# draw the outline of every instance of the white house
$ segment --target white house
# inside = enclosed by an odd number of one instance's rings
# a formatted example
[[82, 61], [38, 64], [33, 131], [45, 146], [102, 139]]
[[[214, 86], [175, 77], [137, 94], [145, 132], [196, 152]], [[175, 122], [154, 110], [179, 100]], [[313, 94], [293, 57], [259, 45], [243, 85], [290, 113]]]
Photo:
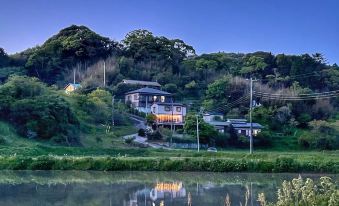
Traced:
[[172, 101], [172, 96], [170, 93], [156, 89], [152, 88], [144, 87], [146, 88], [143, 88], [128, 92], [125, 95], [125, 103], [130, 105], [134, 108], [141, 112], [147, 113], [147, 114], [151, 112], [151, 105], [154, 103], [168, 103]]
[[173, 103], [157, 102], [152, 104], [151, 109], [151, 113], [155, 115], [157, 118], [157, 124], [160, 125], [171, 125], [171, 124], [175, 125], [179, 125], [183, 126], [184, 125], [185, 117], [187, 112], [186, 110], [186, 106], [180, 103]]

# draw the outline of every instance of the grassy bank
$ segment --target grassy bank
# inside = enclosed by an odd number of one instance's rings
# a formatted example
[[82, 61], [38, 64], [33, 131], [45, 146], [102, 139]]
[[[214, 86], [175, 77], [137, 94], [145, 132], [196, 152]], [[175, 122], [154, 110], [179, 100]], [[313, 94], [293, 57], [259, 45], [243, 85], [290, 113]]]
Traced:
[[[12, 129], [5, 124], [0, 124], [0, 131], [3, 142], [0, 146], [0, 169], [5, 170], [89, 170], [114, 171], [125, 170], [148, 171], [199, 171], [222, 172], [312, 172], [339, 173], [339, 156], [338, 151], [327, 151], [323, 152], [311, 151], [286, 151], [282, 152], [263, 150], [256, 150], [253, 155], [249, 155], [247, 150], [226, 150], [215, 153], [211, 153], [204, 151], [198, 152], [194, 150], [170, 150], [143, 148], [133, 148], [123, 142], [121, 136], [130, 132], [135, 132], [128, 126], [119, 128], [117, 127], [113, 135], [109, 135], [102, 131], [97, 130], [96, 136], [89, 136], [81, 137], [84, 146], [74, 147], [70, 147], [53, 145], [48, 142], [34, 141], [17, 136]], [[102, 141], [97, 141], [98, 135]]]
[[269, 158], [245, 158], [223, 157], [208, 158], [204, 157], [172, 157], [168, 158], [162, 157], [154, 158], [156, 157], [97, 157], [63, 156], [41, 156], [35, 157], [13, 156], [2, 156], [0, 159], [0, 169], [11, 170], [92, 170], [115, 171], [133, 170], [134, 171], [198, 171], [221, 172], [308, 172], [331, 173], [339, 173], [339, 165], [337, 160], [312, 160], [306, 161], [300, 158], [283, 157]]

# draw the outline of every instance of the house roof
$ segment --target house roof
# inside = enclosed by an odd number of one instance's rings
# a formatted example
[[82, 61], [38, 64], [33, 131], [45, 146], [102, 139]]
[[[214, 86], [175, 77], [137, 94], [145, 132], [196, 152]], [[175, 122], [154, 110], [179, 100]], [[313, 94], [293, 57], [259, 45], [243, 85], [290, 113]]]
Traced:
[[174, 103], [160, 102], [156, 102], [152, 104], [162, 105], [166, 105], [171, 106], [171, 105], [176, 106], [186, 106], [184, 104], [180, 103]]
[[209, 122], [205, 122], [207, 123], [214, 126], [228, 126], [231, 124], [229, 122], [219, 121], [207, 121]]
[[76, 88], [82, 87], [81, 86], [81, 84], [77, 83], [73, 84], [75, 83], [68, 83], [64, 88], [65, 90], [68, 86], [72, 86]]
[[228, 122], [235, 123], [245, 123], [248, 121], [245, 119], [227, 119]]
[[126, 84], [142, 85], [147, 86], [152, 86], [161, 87], [161, 86], [158, 82], [148, 81], [135, 80], [131, 80], [123, 79], [122, 82]]
[[[250, 128], [251, 126], [251, 124], [249, 123], [232, 123], [232, 126], [235, 128]], [[252, 123], [252, 128], [260, 129], [264, 127], [258, 123]]]
[[159, 95], [169, 96], [172, 94], [170, 93], [156, 89], [145, 87], [140, 89], [139, 89], [128, 92], [125, 94], [132, 94], [137, 93], [144, 94]]
[[215, 115], [223, 116], [223, 114], [222, 113], [214, 112], [207, 112], [202, 115], [206, 116]]

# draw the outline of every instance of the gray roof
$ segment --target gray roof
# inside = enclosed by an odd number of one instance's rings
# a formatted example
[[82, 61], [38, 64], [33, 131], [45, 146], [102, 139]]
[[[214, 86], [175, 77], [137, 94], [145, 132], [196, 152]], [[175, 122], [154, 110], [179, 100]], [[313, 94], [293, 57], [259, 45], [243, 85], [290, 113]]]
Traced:
[[[232, 123], [232, 126], [235, 128], [250, 128], [251, 123], [250, 125], [250, 123], [242, 123], [236, 124], [238, 123]], [[253, 128], [260, 129], [264, 127], [258, 123], [252, 123], [252, 129]]]
[[228, 126], [231, 124], [229, 122], [217, 121], [207, 121], [209, 122], [205, 122], [207, 123], [214, 126]]
[[153, 86], [160, 87], [161, 85], [157, 82], [148, 81], [134, 80], [127, 80], [125, 79], [121, 81], [126, 84], [142, 85], [147, 86]]
[[159, 95], [169, 96], [172, 94], [170, 93], [156, 89], [146, 87], [144, 88], [139, 89], [125, 93], [128, 94], [133, 94], [137, 93], [144, 94]]
[[228, 122], [236, 123], [237, 122], [241, 123], [245, 123], [248, 121], [245, 119], [227, 119]]
[[202, 115], [206, 116], [215, 115], [223, 116], [223, 114], [222, 113], [214, 112], [207, 112]]
[[186, 106], [184, 104], [180, 103], [176, 103], [172, 102], [174, 103], [162, 102], [156, 102], [152, 104], [162, 105], [166, 105], [171, 106], [171, 105], [176, 106]]

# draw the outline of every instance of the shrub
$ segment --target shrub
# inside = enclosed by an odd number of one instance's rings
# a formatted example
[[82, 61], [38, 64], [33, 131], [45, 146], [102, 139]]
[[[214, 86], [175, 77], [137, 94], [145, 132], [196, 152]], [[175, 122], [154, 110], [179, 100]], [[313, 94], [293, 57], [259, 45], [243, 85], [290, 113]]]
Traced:
[[316, 184], [312, 179], [308, 178], [304, 181], [300, 175], [299, 178], [295, 178], [291, 181], [284, 181], [281, 186], [277, 191], [278, 197], [276, 203], [267, 203], [264, 192], [258, 195], [258, 200], [261, 206], [272, 205], [282, 206], [297, 205], [303, 206], [310, 205], [320, 205], [337, 206], [339, 203], [339, 191], [335, 183], [333, 183], [331, 177], [321, 177], [319, 181], [321, 183]]
[[146, 135], [146, 134], [145, 130], [141, 128], [141, 129], [138, 130], [138, 136], [145, 137]]
[[156, 131], [148, 133], [147, 134], [147, 139], [150, 140], [161, 140], [163, 137], [159, 131], [157, 129]]
[[0, 145], [2, 145], [6, 144], [6, 139], [5, 138], [0, 136]]
[[0, 118], [7, 119], [13, 124], [14, 124], [21, 135], [32, 138], [39, 137], [37, 138], [50, 139], [57, 135], [63, 135], [68, 136], [70, 131], [79, 125], [79, 123], [69, 104], [63, 96], [59, 95], [56, 91], [42, 83], [38, 79], [34, 78], [19, 76], [11, 76], [6, 83], [0, 86]]
[[148, 125], [151, 125], [155, 123], [156, 121], [156, 117], [157, 119], [156, 115], [152, 114], [148, 114], [146, 117], [146, 121]]
[[132, 143], [135, 138], [134, 135], [133, 137], [129, 137], [125, 139], [125, 143], [130, 144]]
[[254, 141], [254, 146], [265, 147], [271, 146], [271, 135], [270, 133], [266, 131], [263, 131], [257, 134], [257, 135], [253, 137]]

